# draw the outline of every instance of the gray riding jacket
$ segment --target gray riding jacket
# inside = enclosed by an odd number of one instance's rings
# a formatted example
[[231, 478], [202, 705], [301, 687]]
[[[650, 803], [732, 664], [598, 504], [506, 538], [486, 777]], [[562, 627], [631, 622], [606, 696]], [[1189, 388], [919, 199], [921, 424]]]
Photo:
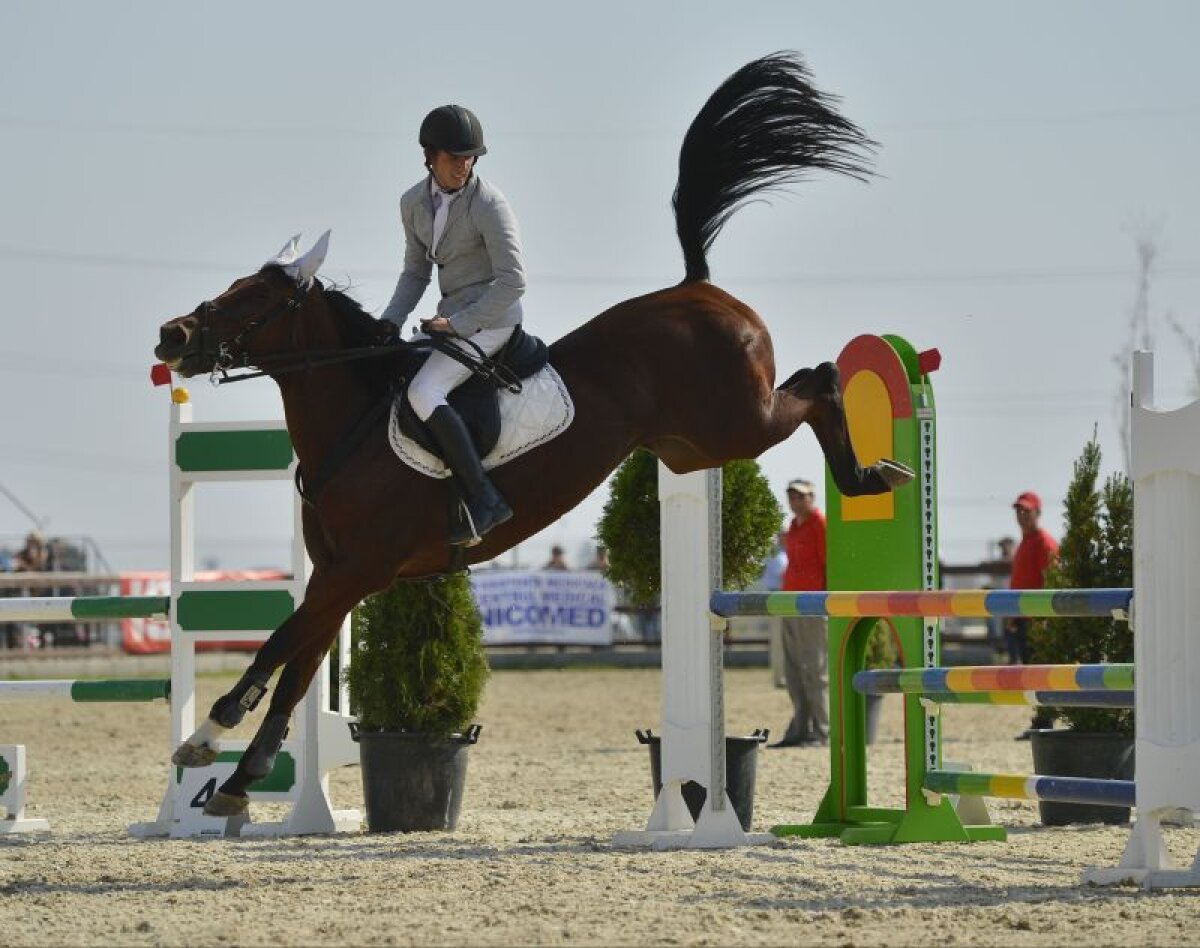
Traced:
[[474, 174], [450, 206], [436, 254], [430, 255], [434, 213], [428, 176], [404, 193], [399, 204], [406, 242], [403, 270], [393, 295], [382, 316], [401, 327], [420, 300], [431, 279], [433, 266], [436, 262], [441, 299], [437, 306], [437, 314], [448, 318], [456, 334], [467, 337], [477, 331], [520, 325], [523, 315], [520, 299], [526, 286], [519, 235], [515, 217], [501, 191]]

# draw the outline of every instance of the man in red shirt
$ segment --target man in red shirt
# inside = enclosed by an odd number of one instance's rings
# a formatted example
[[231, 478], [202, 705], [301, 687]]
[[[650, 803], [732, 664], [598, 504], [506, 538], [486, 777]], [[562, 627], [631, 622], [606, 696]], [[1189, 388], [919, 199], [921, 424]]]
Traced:
[[[1012, 506], [1023, 537], [1013, 556], [1010, 589], [1045, 589], [1045, 574], [1058, 551], [1058, 543], [1039, 523], [1042, 508], [1040, 497], [1032, 491], [1024, 491], [1018, 497]], [[1029, 646], [1030, 619], [1012, 618], [1006, 623], [1006, 640], [1010, 664], [1028, 664], [1030, 659]], [[1035, 713], [1030, 729], [1019, 735], [1017, 739], [1027, 739], [1031, 730], [1052, 727], [1052, 719], [1039, 708]]]
[[[783, 617], [782, 635], [785, 681], [793, 709], [792, 718], [783, 736], [773, 747], [827, 745], [828, 737], [826, 620], [822, 617]], [[814, 486], [808, 480], [798, 479], [787, 484], [786, 494], [789, 506], [794, 516], [786, 535], [787, 565], [781, 589], [789, 591], [813, 591], [826, 589], [826, 520], [816, 505]]]

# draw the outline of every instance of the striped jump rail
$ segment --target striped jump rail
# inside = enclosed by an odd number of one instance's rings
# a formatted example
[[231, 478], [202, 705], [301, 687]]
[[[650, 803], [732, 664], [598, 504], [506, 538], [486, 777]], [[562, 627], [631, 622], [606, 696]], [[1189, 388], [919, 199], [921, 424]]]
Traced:
[[982, 666], [965, 666], [949, 668], [909, 668], [860, 671], [853, 677], [853, 687], [864, 694], [882, 694], [897, 693], [925, 695], [936, 693], [1033, 692], [1132, 692], [1134, 685], [1134, 664]]
[[52, 680], [0, 681], [0, 699], [27, 699], [51, 696], [67, 697], [74, 702], [143, 702], [170, 698], [171, 684], [169, 679], [117, 679], [113, 680]]
[[1135, 693], [1131, 690], [1112, 691], [994, 691], [972, 692], [932, 692], [920, 694], [920, 701], [932, 704], [1012, 705], [1042, 707], [1076, 707], [1110, 709], [1131, 709], [1135, 707]]
[[1028, 618], [1077, 617], [1109, 617], [1127, 620], [1133, 591], [1127, 587], [1106, 589], [910, 591], [715, 592], [710, 597], [710, 611], [721, 617], [754, 616], [810, 616], [852, 618], [890, 617], [967, 618], [1011, 617]]
[[1135, 782], [1075, 777], [954, 772], [932, 770], [927, 773], [923, 782], [923, 788], [927, 793], [990, 797], [1055, 802], [1089, 804], [1119, 807], [1133, 807], [1135, 803]]
[[0, 622], [20, 622], [43, 623], [79, 621], [83, 622], [130, 618], [166, 618], [169, 608], [169, 597], [86, 596], [82, 597], [26, 597], [0, 598]]

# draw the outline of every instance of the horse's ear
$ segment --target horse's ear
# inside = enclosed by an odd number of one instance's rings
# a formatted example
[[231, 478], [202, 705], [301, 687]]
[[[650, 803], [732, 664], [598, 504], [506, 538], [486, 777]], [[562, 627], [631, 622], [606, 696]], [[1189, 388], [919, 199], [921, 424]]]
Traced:
[[326, 230], [314, 244], [310, 250], [301, 257], [296, 260], [293, 266], [286, 269], [300, 284], [306, 285], [310, 283], [324, 261], [327, 254], [331, 230]]
[[299, 241], [302, 234], [297, 234], [290, 239], [283, 247], [276, 256], [267, 261], [265, 266], [269, 266], [273, 265], [285, 268], [294, 263], [299, 255]]

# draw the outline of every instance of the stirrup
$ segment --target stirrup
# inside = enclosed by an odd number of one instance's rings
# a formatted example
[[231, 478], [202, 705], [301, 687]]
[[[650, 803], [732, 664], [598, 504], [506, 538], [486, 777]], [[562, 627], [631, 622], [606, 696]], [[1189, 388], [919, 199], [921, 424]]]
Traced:
[[469, 506], [465, 501], [460, 501], [460, 507], [465, 518], [467, 527], [471, 534], [465, 538], [456, 540], [452, 535], [450, 542], [452, 546], [461, 546], [465, 548], [470, 548], [479, 545], [482, 541], [482, 537], [477, 528]]

